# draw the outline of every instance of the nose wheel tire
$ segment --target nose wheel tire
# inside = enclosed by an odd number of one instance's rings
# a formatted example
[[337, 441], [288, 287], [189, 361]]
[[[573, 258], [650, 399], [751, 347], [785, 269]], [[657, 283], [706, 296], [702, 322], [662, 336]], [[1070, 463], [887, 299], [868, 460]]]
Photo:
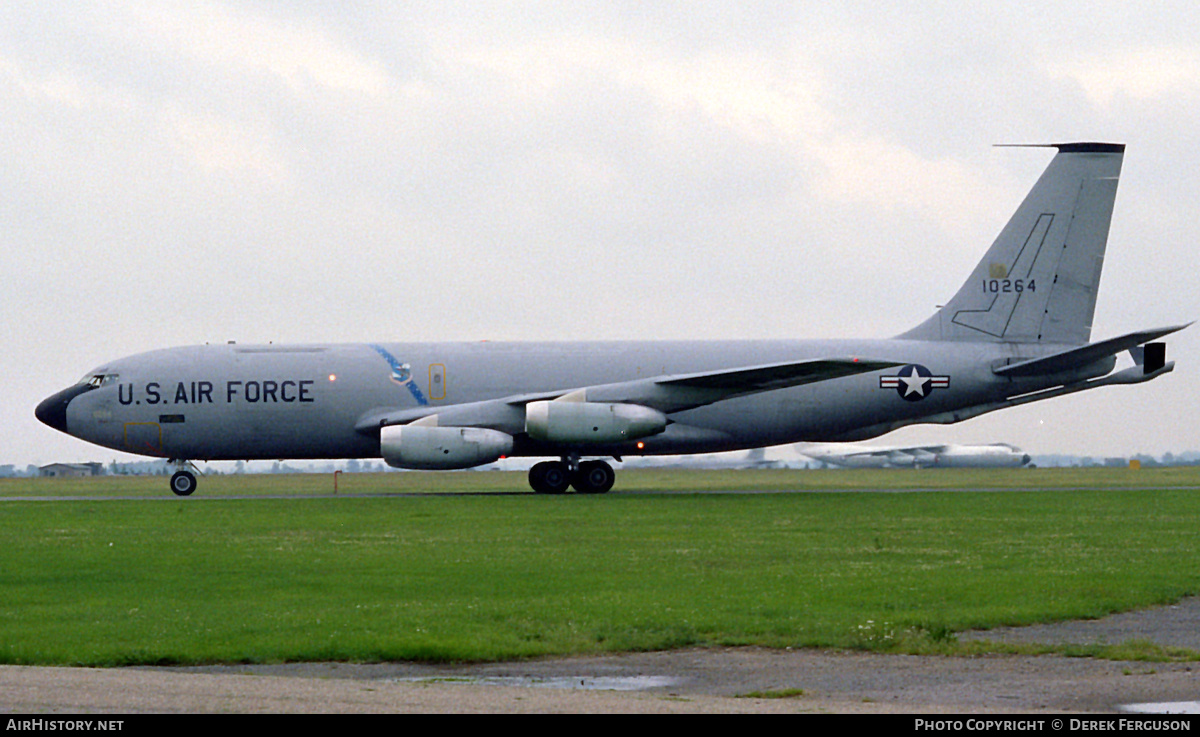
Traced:
[[171, 476], [170, 483], [171, 491], [178, 496], [189, 496], [195, 491], [197, 483], [195, 476], [191, 473], [187, 471], [178, 471]]

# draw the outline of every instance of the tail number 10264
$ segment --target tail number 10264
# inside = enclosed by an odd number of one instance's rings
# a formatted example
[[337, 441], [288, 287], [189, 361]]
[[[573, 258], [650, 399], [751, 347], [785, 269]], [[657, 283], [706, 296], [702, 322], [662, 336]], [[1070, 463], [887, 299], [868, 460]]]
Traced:
[[984, 293], [992, 294], [1003, 293], [1021, 293], [1027, 290], [1031, 292], [1036, 292], [1036, 279], [1031, 279], [1027, 280], [1023, 279], [986, 279], [982, 281], [982, 289]]

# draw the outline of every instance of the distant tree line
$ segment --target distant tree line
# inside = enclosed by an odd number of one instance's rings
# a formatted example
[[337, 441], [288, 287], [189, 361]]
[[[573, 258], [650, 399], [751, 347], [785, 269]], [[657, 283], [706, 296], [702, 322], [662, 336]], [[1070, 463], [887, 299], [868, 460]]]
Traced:
[[[202, 469], [206, 475], [257, 473], [333, 473], [337, 471], [348, 473], [374, 473], [396, 470], [379, 461], [348, 459], [343, 461], [289, 463], [277, 461], [267, 465], [263, 463], [249, 464], [244, 461], [237, 461], [232, 469], [206, 465]], [[1167, 452], [1159, 457], [1139, 453], [1128, 457], [1102, 457], [1049, 454], [1032, 456], [1034, 465], [1041, 467], [1128, 467], [1130, 460], [1137, 460], [1143, 467], [1200, 465], [1200, 451], [1189, 451], [1178, 454]], [[114, 460], [103, 467], [107, 475], [154, 476], [168, 476], [175, 470], [164, 459], [118, 462]], [[31, 464], [23, 467], [12, 464], [0, 464], [0, 478], [29, 478], [42, 476], [39, 466]], [[687, 467], [687, 458], [680, 461], [679, 467]]]

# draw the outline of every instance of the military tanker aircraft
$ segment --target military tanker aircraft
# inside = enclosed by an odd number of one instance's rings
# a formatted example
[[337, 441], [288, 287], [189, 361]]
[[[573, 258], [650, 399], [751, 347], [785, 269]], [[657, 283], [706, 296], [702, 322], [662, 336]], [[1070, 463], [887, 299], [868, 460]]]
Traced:
[[[1162, 326], [1089, 343], [1105, 249], [1125, 145], [1085, 142], [1046, 145], [1057, 150], [1047, 168], [958, 292], [928, 319], [892, 339], [551, 342], [385, 342], [361, 344], [266, 345], [220, 344], [155, 350], [106, 363], [37, 405], [36, 418], [60, 431], [107, 448], [170, 459], [176, 468], [169, 485], [180, 496], [196, 489], [192, 460], [381, 458], [391, 466], [410, 469], [463, 469], [511, 456], [550, 457], [530, 468], [529, 484], [538, 493], [602, 493], [612, 488], [616, 474], [605, 458], [726, 451], [808, 441], [859, 441], [916, 423], [957, 423], [989, 412], [1103, 386], [1151, 381], [1173, 370], [1159, 339], [1187, 325]], [[1133, 363], [1117, 371], [1117, 355], [1128, 351]]]

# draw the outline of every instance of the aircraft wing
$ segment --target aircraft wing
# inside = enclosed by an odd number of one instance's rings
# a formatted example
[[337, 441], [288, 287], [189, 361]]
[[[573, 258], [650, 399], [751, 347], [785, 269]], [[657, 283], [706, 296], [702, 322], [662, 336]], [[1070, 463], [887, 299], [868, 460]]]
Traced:
[[915, 446], [899, 449], [903, 452], [914, 456], [935, 455], [946, 452], [948, 448], [944, 443], [937, 445]]
[[640, 405], [665, 413], [678, 412], [740, 396], [883, 370], [903, 365], [897, 362], [850, 358], [829, 358], [778, 363], [675, 375], [667, 375], [616, 383], [517, 395], [479, 402], [403, 409], [380, 409], [363, 416], [356, 425], [357, 431], [366, 432], [388, 425], [403, 424], [436, 414], [440, 425], [486, 427], [519, 433], [524, 427], [524, 407], [531, 402], [553, 400], [599, 402]]
[[822, 359], [772, 364], [754, 367], [662, 377], [653, 380], [659, 386], [718, 390], [744, 394], [776, 389], [891, 368], [902, 364], [894, 362], [882, 362], [852, 358], [848, 359]]
[[929, 445], [927, 446], [895, 447], [872, 449], [865, 449], [861, 451], [847, 453], [842, 456], [846, 458], [865, 457], [873, 457], [884, 458], [896, 461], [903, 459], [910, 460], [916, 458], [922, 458], [936, 455], [945, 451], [946, 445]]
[[1021, 377], [1051, 374], [1071, 370], [1136, 347], [1187, 327], [1189, 323], [1185, 324], [1136, 332], [1081, 346], [1047, 356], [1022, 361], [994, 368], [994, 373], [1002, 376]]
[[827, 463], [849, 467], [877, 468], [912, 467], [921, 464], [932, 464], [938, 455], [944, 452], [949, 446], [939, 444], [917, 446], [870, 446], [854, 444], [826, 443], [802, 443], [795, 446], [800, 454]]

